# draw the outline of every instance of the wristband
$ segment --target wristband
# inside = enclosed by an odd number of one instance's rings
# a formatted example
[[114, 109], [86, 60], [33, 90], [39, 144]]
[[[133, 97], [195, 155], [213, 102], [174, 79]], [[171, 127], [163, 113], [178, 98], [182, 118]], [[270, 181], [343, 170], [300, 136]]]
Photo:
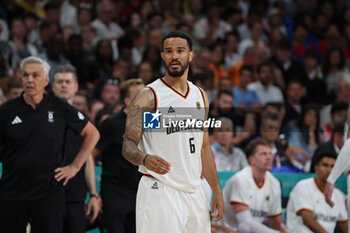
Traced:
[[152, 155], [146, 154], [145, 158], [144, 156], [142, 163], [144, 167], [145, 165], [146, 159], [150, 156]]
[[98, 199], [100, 195], [98, 193], [92, 194], [90, 192], [90, 198], [94, 197], [94, 198]]

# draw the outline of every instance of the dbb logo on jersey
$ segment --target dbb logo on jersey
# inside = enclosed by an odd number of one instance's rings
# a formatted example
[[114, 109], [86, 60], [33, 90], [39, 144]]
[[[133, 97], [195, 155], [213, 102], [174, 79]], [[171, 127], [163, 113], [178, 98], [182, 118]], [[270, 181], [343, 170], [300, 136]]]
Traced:
[[161, 111], [160, 113], [158, 109], [155, 113], [155, 111], [145, 112], [143, 112], [143, 128], [146, 129], [160, 129], [161, 127]]

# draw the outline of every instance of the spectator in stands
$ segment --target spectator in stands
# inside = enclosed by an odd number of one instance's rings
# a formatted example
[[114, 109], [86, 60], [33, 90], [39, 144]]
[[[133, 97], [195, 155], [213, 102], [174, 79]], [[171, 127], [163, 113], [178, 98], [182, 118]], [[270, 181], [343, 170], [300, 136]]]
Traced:
[[287, 138], [291, 151], [292, 155], [291, 160], [293, 164], [300, 169], [302, 169], [306, 172], [310, 171], [311, 159], [313, 154], [318, 144], [324, 142], [321, 129], [320, 130], [318, 108], [310, 105], [307, 105], [302, 108], [301, 116], [295, 121], [291, 121], [286, 127], [285, 130], [285, 134]]
[[[262, 139], [255, 139], [249, 143], [246, 151], [250, 165], [231, 177], [225, 186], [223, 193], [226, 209], [223, 219], [223, 225], [232, 229], [245, 232], [289, 232], [283, 223], [281, 215], [282, 211], [281, 202], [281, 187], [279, 182], [269, 171], [272, 167], [273, 159], [269, 143]], [[268, 222], [268, 226], [264, 225], [263, 222], [266, 218]]]
[[279, 168], [282, 166], [291, 166], [292, 164], [289, 159], [287, 154], [288, 150], [287, 145], [283, 144], [279, 137], [280, 135], [281, 121], [278, 115], [267, 113], [262, 118], [260, 126], [260, 135], [262, 139], [266, 140], [269, 144], [273, 158], [273, 168]]
[[[204, 69], [197, 73], [194, 73], [194, 74], [190, 76], [193, 83], [206, 91], [208, 98], [209, 102], [212, 103], [214, 102], [217, 96], [218, 91], [216, 87], [215, 89], [214, 77], [214, 73], [210, 70], [211, 69], [205, 68]], [[232, 90], [232, 83], [228, 88], [227, 92], [228, 91], [231, 92]], [[223, 90], [219, 88], [219, 92], [221, 90]]]
[[236, 121], [236, 115], [233, 106], [232, 101], [233, 103], [233, 97], [232, 92], [221, 90], [223, 91], [219, 91], [214, 102], [210, 104], [209, 118], [210, 117], [212, 117], [217, 119], [221, 117], [226, 117], [230, 119], [235, 125]]
[[103, 109], [105, 108], [105, 104], [102, 101], [98, 100], [95, 99], [95, 100], [90, 101], [88, 107], [88, 115], [90, 120], [94, 123], [95, 123], [95, 119], [98, 112]]
[[24, 23], [23, 19], [19, 17], [14, 17], [10, 23], [10, 38], [9, 45], [11, 49], [10, 51], [10, 55], [8, 58], [12, 69], [13, 69], [18, 66], [18, 65], [22, 59], [27, 57], [31, 55], [37, 55], [37, 51], [34, 46], [27, 42], [27, 32]]
[[335, 90], [338, 82], [340, 79], [344, 77], [345, 71], [345, 59], [344, 54], [341, 48], [335, 47], [331, 47], [327, 52], [324, 58], [324, 60], [322, 66], [322, 72], [327, 85], [328, 94], [329, 93], [334, 95]]
[[148, 31], [147, 40], [149, 48], [150, 47], [155, 47], [160, 50], [161, 48], [161, 46], [163, 35], [162, 31], [158, 28], [153, 28]]
[[57, 34], [57, 35], [47, 42], [47, 47], [46, 52], [40, 55], [41, 58], [46, 60], [49, 64], [51, 67], [49, 75], [50, 75], [50, 83], [52, 83], [54, 77], [54, 73], [55, 71], [59, 66], [66, 65], [70, 64], [69, 60], [64, 57], [63, 51], [64, 45], [63, 38], [61, 34]]
[[303, 97], [305, 97], [306, 93], [306, 89], [302, 82], [298, 79], [293, 79], [287, 84], [286, 93], [286, 98], [285, 102], [286, 110], [286, 117], [284, 120], [284, 124], [286, 124], [291, 121], [296, 119], [301, 115], [301, 111], [304, 104]]
[[327, 123], [322, 125], [322, 128], [325, 134], [325, 140], [327, 141], [331, 138], [333, 133], [333, 129], [338, 125], [344, 125], [346, 121], [347, 114], [348, 104], [344, 102], [337, 102], [332, 105], [330, 115], [331, 113], [331, 121]]
[[264, 42], [261, 40], [263, 33], [263, 26], [261, 20], [257, 20], [251, 23], [251, 30], [250, 37], [241, 41], [238, 46], [238, 52], [241, 57], [243, 57], [247, 48], [253, 46], [259, 42]]
[[48, 1], [44, 6], [43, 8], [45, 12], [45, 20], [49, 22], [55, 23], [56, 25], [60, 25], [61, 13], [61, 1]]
[[88, 4], [83, 5], [83, 3], [77, 10], [77, 16], [76, 21], [78, 21], [74, 24], [73, 25], [75, 33], [80, 33], [82, 28], [82, 27], [89, 26], [92, 20], [92, 17], [91, 10]]
[[23, 87], [22, 82], [16, 79], [10, 79], [10, 80], [7, 85], [6, 91], [5, 92], [5, 96], [7, 100], [10, 100], [18, 97], [22, 94], [23, 90]]
[[142, 79], [143, 81], [146, 85], [154, 81], [153, 70], [150, 62], [146, 61], [142, 61], [138, 67], [137, 66], [136, 73], [135, 77]]
[[288, 83], [292, 78], [296, 78], [300, 79], [302, 83], [306, 85], [308, 80], [306, 71], [303, 65], [298, 61], [292, 58], [292, 47], [291, 42], [287, 39], [282, 39], [278, 44], [275, 56], [271, 57], [271, 60], [275, 66], [279, 68], [282, 72], [285, 83]]
[[216, 86], [218, 86], [219, 83], [223, 77], [228, 76], [227, 70], [223, 67], [225, 56], [224, 47], [224, 43], [223, 45], [222, 41], [217, 41], [210, 46], [211, 56], [211, 61], [209, 65], [209, 69], [213, 71], [214, 75], [214, 81]]
[[95, 50], [95, 61], [94, 68], [91, 70], [95, 70], [94, 75], [95, 79], [94, 81], [99, 79], [104, 78], [112, 73], [113, 63], [113, 49], [111, 44], [109, 40], [107, 39], [101, 39], [97, 44]]
[[109, 108], [115, 104], [116, 103], [117, 103], [120, 97], [119, 81], [115, 79], [107, 79], [102, 86], [100, 97], [101, 101], [104, 103], [105, 107], [105, 108]]
[[113, 64], [112, 74], [112, 78], [117, 80], [121, 83], [122, 83], [126, 80], [130, 79], [132, 75], [132, 63], [131, 59], [127, 59], [127, 57], [119, 57], [117, 61]]
[[232, 29], [231, 26], [224, 21], [220, 19], [220, 8], [218, 4], [216, 3], [211, 3], [206, 6], [206, 17], [202, 19], [200, 19], [195, 23], [194, 28], [193, 37], [197, 40], [202, 47], [207, 47], [211, 44], [217, 39], [224, 39], [225, 33], [229, 32]]
[[59, 31], [59, 29], [58, 25], [52, 22], [43, 21], [40, 25], [39, 28], [39, 34], [38, 36], [34, 36], [29, 42], [33, 44], [35, 47], [39, 55], [40, 54], [45, 53], [46, 50], [48, 46], [48, 43], [54, 39], [57, 35]]
[[283, 102], [283, 96], [281, 90], [277, 87], [272, 84], [272, 68], [270, 63], [268, 62], [263, 62], [259, 65], [258, 70], [258, 77], [259, 75], [258, 81], [255, 82], [248, 85], [248, 89], [251, 90], [255, 91], [259, 99], [261, 104], [264, 105], [268, 102]]
[[307, 97], [308, 101], [313, 102], [317, 102], [323, 104], [326, 102], [327, 90], [327, 85], [323, 77], [322, 71], [319, 62], [318, 56], [316, 51], [312, 50], [308, 50], [305, 55], [305, 66], [308, 77], [307, 93]]
[[339, 124], [332, 128], [333, 133], [330, 139], [326, 142], [319, 144], [315, 151], [312, 159], [311, 168], [310, 172], [314, 172], [314, 170], [311, 170], [314, 168], [315, 164], [315, 160], [317, 157], [317, 155], [326, 151], [330, 151], [336, 154], [336, 155], [339, 154], [340, 151], [344, 144], [344, 124]]
[[[76, 92], [73, 99], [73, 103], [72, 105], [80, 111], [86, 114], [88, 114], [88, 99], [86, 91], [85, 91], [81, 89]], [[93, 122], [91, 118], [89, 116], [90, 121]]]
[[214, 137], [215, 141], [211, 146], [215, 160], [217, 171], [237, 171], [242, 169], [247, 166], [248, 166], [248, 162], [244, 153], [241, 149], [232, 144], [232, 140], [234, 133], [234, 129], [232, 121], [229, 118], [224, 117], [217, 119], [222, 122], [221, 124], [221, 128], [214, 128]]
[[200, 49], [196, 54], [196, 56], [194, 56], [191, 66], [190, 72], [193, 74], [201, 73], [204, 70], [208, 69], [208, 67], [211, 61], [211, 52], [207, 49]]
[[328, 177], [335, 163], [337, 154], [331, 151], [325, 151], [316, 155], [315, 162], [315, 166], [316, 178], [309, 178], [298, 182], [290, 194], [289, 201], [287, 207], [287, 225], [291, 230], [293, 232], [334, 232], [337, 223], [342, 233], [348, 232], [348, 224], [347, 222], [348, 218], [345, 204], [345, 195], [338, 189], [334, 189], [333, 198], [334, 206], [330, 207], [325, 201], [323, 193], [324, 192]]
[[252, 82], [253, 71], [253, 67], [252, 67], [248, 65], [243, 65], [240, 71], [240, 81], [238, 86], [234, 86], [233, 89], [233, 101], [234, 99], [233, 105], [236, 109], [237, 108], [244, 113], [249, 112], [253, 113], [257, 113], [261, 112], [261, 104], [256, 92], [253, 90], [247, 88], [248, 84]]
[[90, 25], [89, 25], [81, 28], [80, 35], [81, 35], [83, 40], [82, 45], [83, 48], [85, 52], [89, 54], [93, 54], [93, 47], [96, 43], [97, 39], [96, 35], [96, 31], [95, 28]]
[[240, 40], [239, 36], [237, 31], [231, 31], [225, 34], [225, 59], [224, 66], [226, 70], [227, 70], [233, 66], [238, 62], [241, 61], [243, 56], [239, 55], [237, 51], [238, 44]]
[[159, 57], [160, 51], [157, 46], [149, 46], [144, 50], [143, 55], [143, 61], [147, 61], [151, 63], [154, 74], [155, 77], [157, 78], [162, 77], [165, 72], [165, 69], [160, 56]]
[[116, 11], [114, 3], [108, 0], [102, 0], [97, 6], [97, 17], [91, 24], [96, 30], [97, 37], [100, 39], [109, 39], [110, 41], [114, 40], [118, 40], [124, 33], [124, 30], [116, 23], [113, 20], [114, 15]]

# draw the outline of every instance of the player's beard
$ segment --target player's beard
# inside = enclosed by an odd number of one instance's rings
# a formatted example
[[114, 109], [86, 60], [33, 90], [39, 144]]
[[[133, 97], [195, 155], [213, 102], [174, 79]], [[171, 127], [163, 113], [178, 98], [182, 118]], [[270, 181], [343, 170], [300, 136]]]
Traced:
[[188, 67], [189, 65], [189, 61], [188, 61], [183, 65], [182, 66], [181, 62], [177, 61], [177, 62], [180, 66], [182, 68], [178, 71], [171, 71], [170, 69], [171, 63], [172, 63], [175, 61], [170, 62], [170, 63], [165, 65], [166, 67], [167, 73], [172, 77], [177, 78], [182, 76]]

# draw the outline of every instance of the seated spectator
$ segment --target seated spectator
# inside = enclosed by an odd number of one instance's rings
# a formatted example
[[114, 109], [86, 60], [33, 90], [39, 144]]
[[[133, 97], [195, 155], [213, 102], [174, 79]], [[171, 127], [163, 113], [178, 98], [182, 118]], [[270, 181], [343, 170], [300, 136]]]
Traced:
[[209, 118], [210, 117], [215, 118], [217, 119], [221, 117], [226, 117], [230, 119], [233, 123], [234, 124], [236, 124], [236, 116], [235, 111], [232, 104], [233, 99], [232, 92], [221, 90], [223, 91], [219, 91], [214, 102], [210, 104]]
[[215, 160], [216, 166], [218, 171], [237, 171], [242, 169], [247, 166], [248, 166], [248, 162], [244, 153], [241, 149], [232, 144], [232, 139], [234, 134], [234, 130], [232, 121], [228, 118], [223, 117], [218, 119], [222, 122], [221, 128], [214, 128], [214, 137], [215, 141], [212, 145], [212, 149]]
[[16, 79], [11, 78], [7, 84], [7, 88], [5, 90], [5, 96], [7, 100], [10, 100], [19, 97], [22, 93], [24, 89], [23, 88], [22, 82]]
[[118, 80], [114, 79], [107, 79], [102, 86], [100, 97], [101, 100], [104, 104], [106, 108], [108, 108], [112, 106], [116, 103], [117, 103], [120, 97], [119, 84]]
[[293, 78], [297, 77], [300, 81], [306, 85], [307, 85], [308, 80], [306, 71], [303, 65], [298, 61], [292, 58], [292, 46], [289, 40], [284, 38], [280, 40], [277, 47], [275, 56], [271, 57], [271, 59], [272, 63], [282, 71], [282, 75], [285, 81], [285, 83], [287, 83]]
[[348, 233], [348, 224], [347, 222], [348, 218], [345, 205], [345, 196], [339, 189], [335, 188], [333, 194], [332, 200], [335, 206], [331, 207], [326, 203], [324, 195], [323, 194], [328, 177], [334, 165], [337, 156], [334, 152], [324, 151], [315, 157], [315, 166], [316, 178], [309, 178], [298, 182], [290, 194], [289, 201], [287, 207], [287, 225], [291, 230], [293, 232], [301, 232], [305, 233], [312, 232], [334, 232], [337, 223], [342, 233]]
[[242, 56], [238, 54], [237, 49], [238, 44], [240, 39], [238, 34], [236, 31], [233, 31], [226, 33], [225, 40], [225, 61], [224, 66], [226, 70], [233, 66], [238, 62], [242, 60]]
[[256, 20], [252, 22], [251, 26], [251, 30], [250, 37], [241, 41], [238, 46], [238, 53], [242, 58], [245, 53], [246, 49], [253, 46], [259, 42], [264, 42], [261, 40], [263, 33], [263, 26], [261, 20]]
[[[86, 114], [88, 114], [88, 97], [86, 91], [82, 90], [78, 90], [75, 94], [73, 99], [73, 103], [72, 105], [80, 111]], [[93, 121], [89, 115], [89, 117], [90, 121], [94, 122]]]
[[115, 5], [114, 3], [108, 0], [103, 0], [98, 4], [97, 9], [97, 17], [91, 24], [96, 30], [97, 36], [99, 39], [103, 39], [116, 40], [124, 34], [124, 30], [116, 23], [113, 20], [113, 16], [116, 12]]
[[139, 78], [143, 80], [143, 81], [146, 85], [154, 81], [153, 72], [153, 70], [150, 62], [146, 61], [144, 61], [140, 63], [136, 70], [136, 78]]
[[304, 57], [306, 70], [308, 76], [307, 93], [307, 97], [308, 101], [313, 102], [317, 102], [323, 104], [327, 101], [326, 95], [327, 93], [327, 85], [324, 79], [323, 80], [323, 76], [321, 68], [319, 64], [317, 52], [313, 50], [308, 50], [305, 55], [305, 59]]
[[[201, 70], [201, 71], [190, 76], [192, 82], [196, 85], [203, 89], [204, 89], [207, 94], [209, 102], [212, 103], [214, 102], [217, 96], [218, 91], [217, 90], [215, 87], [214, 78], [214, 74], [210, 69], [206, 68], [204, 69]], [[232, 90], [232, 83], [229, 89], [230, 90], [224, 89], [231, 92]], [[224, 90], [220, 88], [219, 88], [219, 90]], [[221, 81], [219, 84], [220, 87], [221, 83]]]
[[287, 155], [287, 145], [283, 144], [283, 141], [280, 140], [279, 136], [281, 124], [281, 121], [278, 115], [267, 113], [262, 119], [260, 126], [260, 135], [262, 139], [266, 140], [269, 144], [273, 158], [273, 168], [279, 168], [282, 166], [291, 166], [292, 164], [288, 158]]
[[323, 64], [322, 67], [322, 71], [327, 87], [328, 94], [334, 95], [335, 90], [338, 82], [340, 79], [344, 77], [345, 71], [345, 59], [344, 54], [341, 48], [335, 47], [331, 47], [327, 52], [324, 58]]
[[277, 87], [272, 84], [272, 68], [269, 62], [263, 62], [259, 65], [258, 70], [258, 81], [255, 82], [248, 85], [248, 89], [251, 90], [255, 91], [259, 99], [261, 104], [264, 105], [268, 102], [283, 102], [283, 96], [281, 90]]
[[321, 136], [322, 132], [319, 125], [319, 117], [318, 108], [311, 106], [305, 106], [302, 110], [301, 116], [295, 121], [291, 121], [285, 128], [285, 134], [287, 138], [292, 154], [290, 160], [292, 161], [293, 165], [307, 172], [310, 170], [311, 160], [313, 154], [318, 144], [324, 141]]
[[344, 125], [346, 121], [347, 112], [348, 106], [348, 104], [344, 102], [337, 102], [332, 105], [330, 114], [331, 116], [331, 121], [327, 123], [322, 125], [322, 128], [325, 134], [325, 141], [327, 141], [331, 138], [333, 133], [333, 129], [338, 125]]
[[217, 87], [222, 78], [228, 75], [227, 70], [223, 67], [225, 57], [224, 50], [224, 46], [221, 41], [217, 41], [212, 45], [210, 46], [211, 56], [211, 63], [209, 64], [209, 68], [214, 74], [214, 78], [216, 88]]
[[[282, 211], [281, 202], [281, 187], [279, 182], [269, 171], [272, 167], [273, 159], [269, 143], [262, 139], [255, 139], [249, 143], [246, 151], [250, 165], [231, 177], [225, 186], [223, 193], [226, 209], [223, 219], [223, 225], [237, 231], [244, 232], [289, 232], [283, 223], [281, 215]], [[268, 226], [264, 225], [263, 222], [267, 217]]]
[[90, 120], [95, 124], [95, 120], [97, 113], [101, 110], [105, 108], [105, 106], [103, 102], [99, 100], [95, 99], [95, 100], [90, 101], [88, 107], [88, 115]]
[[333, 133], [329, 141], [319, 144], [315, 151], [312, 159], [311, 168], [310, 172], [312, 173], [315, 171], [313, 170], [315, 163], [315, 159], [317, 159], [317, 155], [325, 151], [330, 151], [334, 153], [339, 154], [340, 151], [344, 144], [344, 124], [341, 124], [337, 125], [332, 129]]
[[303, 97], [305, 97], [306, 93], [306, 89], [303, 83], [298, 79], [293, 79], [287, 84], [286, 93], [286, 98], [285, 102], [286, 110], [286, 116], [284, 124], [286, 124], [291, 121], [296, 119], [300, 116], [302, 107], [304, 104]]
[[233, 105], [237, 108], [244, 113], [248, 112], [255, 113], [259, 113], [261, 110], [261, 105], [258, 97], [255, 91], [253, 90], [247, 89], [248, 84], [252, 81], [253, 69], [251, 66], [247, 65], [243, 65], [240, 71], [240, 81], [238, 86], [234, 86], [233, 89], [233, 97], [234, 101]]

